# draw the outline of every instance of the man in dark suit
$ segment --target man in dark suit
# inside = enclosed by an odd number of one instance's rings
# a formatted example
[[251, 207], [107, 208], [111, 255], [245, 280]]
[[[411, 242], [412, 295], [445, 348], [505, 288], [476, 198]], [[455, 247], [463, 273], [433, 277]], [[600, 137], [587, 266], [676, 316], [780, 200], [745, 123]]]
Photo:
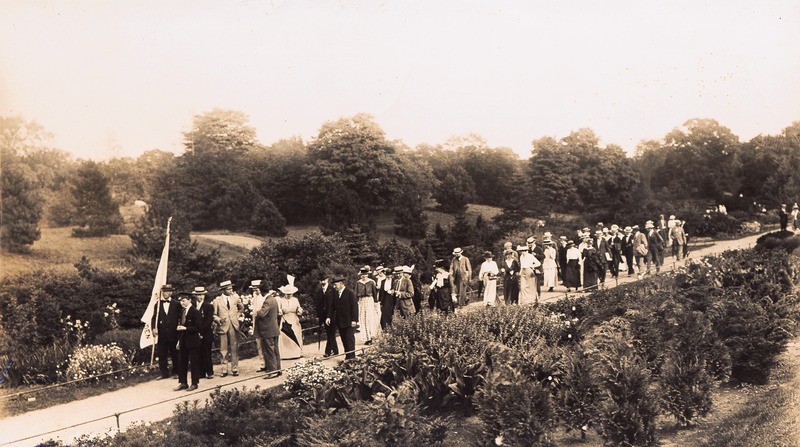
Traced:
[[261, 341], [267, 378], [272, 378], [282, 375], [279, 348], [279, 339], [280, 331], [278, 323], [279, 317], [279, 309], [275, 290], [270, 290], [267, 294], [266, 298], [260, 309], [256, 312], [254, 333]]
[[319, 285], [315, 292], [315, 301], [320, 330], [325, 330], [326, 334], [326, 343], [324, 353], [324, 357], [328, 357], [339, 353], [336, 338], [337, 329], [335, 325], [326, 325], [325, 321], [327, 317], [329, 300], [328, 296], [333, 290], [329, 283], [330, 277], [324, 273], [320, 279]]
[[213, 326], [214, 308], [211, 299], [207, 299], [207, 290], [202, 286], [197, 286], [192, 293], [194, 297], [194, 307], [200, 312], [199, 331], [201, 338], [200, 355], [201, 371], [205, 377], [210, 379], [214, 377], [212, 355], [213, 339], [214, 341]]
[[786, 204], [781, 204], [781, 207], [779, 213], [780, 230], [783, 231], [787, 231], [789, 216]]
[[395, 296], [390, 292], [393, 278], [386, 275], [388, 270], [385, 266], [380, 266], [375, 269], [375, 280], [376, 282], [381, 312], [380, 325], [383, 330], [388, 330], [392, 323], [395, 306]]
[[606, 276], [606, 267], [608, 266], [608, 262], [611, 257], [611, 252], [608, 243], [604, 237], [602, 230], [596, 230], [594, 237], [593, 244], [596, 251], [596, 255], [598, 267], [597, 273], [600, 285], [600, 287], [603, 287]]
[[[180, 296], [181, 313], [178, 324], [176, 329], [179, 334], [178, 348], [179, 352], [179, 365], [178, 369], [179, 381], [179, 385], [174, 391], [184, 390], [193, 391], [198, 388], [199, 381], [202, 374], [200, 362], [200, 350], [201, 340], [199, 332], [199, 326], [201, 318], [200, 313], [196, 308], [192, 306], [191, 299], [187, 293]], [[187, 383], [187, 374], [190, 366], [192, 382], [191, 387]]]
[[346, 355], [345, 359], [351, 359], [355, 358], [355, 330], [358, 326], [358, 319], [359, 315], [358, 302], [353, 291], [346, 288], [345, 283], [345, 278], [341, 277], [335, 277], [333, 281], [334, 292], [329, 295], [328, 313], [325, 324], [337, 326], [339, 331]]
[[628, 276], [632, 276], [635, 272], [634, 271], [634, 237], [632, 228], [628, 226], [624, 228], [624, 235], [622, 241], [622, 253], [625, 258], [627, 269]]
[[537, 297], [541, 297], [541, 285], [543, 281], [543, 269], [542, 264], [545, 257], [543, 247], [537, 244], [537, 236], [530, 236], [526, 241], [529, 251], [537, 260], [539, 264], [537, 267], [534, 267], [534, 272], [536, 276], [536, 287]]
[[[156, 350], [159, 359], [160, 379], [163, 379], [172, 377], [177, 378], [179, 357], [177, 348], [178, 336], [177, 330], [180, 305], [177, 300], [173, 300], [171, 296], [174, 289], [171, 284], [164, 284], [161, 289], [161, 299], [156, 303], [151, 323], [151, 328], [154, 328], [157, 339]], [[170, 374], [168, 362], [168, 358], [172, 358], [172, 373]]]

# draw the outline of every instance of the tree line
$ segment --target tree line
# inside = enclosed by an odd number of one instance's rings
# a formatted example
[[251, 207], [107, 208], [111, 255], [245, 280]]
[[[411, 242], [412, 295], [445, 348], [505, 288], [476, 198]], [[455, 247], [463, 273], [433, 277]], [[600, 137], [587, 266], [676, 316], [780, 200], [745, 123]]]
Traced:
[[285, 236], [287, 224], [318, 224], [325, 234], [350, 232], [373, 233], [378, 215], [393, 213], [396, 235], [422, 241], [439, 230], [429, 227], [423, 210], [430, 205], [448, 213], [461, 214], [471, 202], [504, 209], [494, 223], [507, 230], [524, 218], [559, 213], [573, 213], [618, 219], [671, 209], [703, 208], [711, 203], [725, 203], [729, 209], [752, 211], [753, 206], [772, 208], [800, 197], [800, 122], [794, 122], [778, 135], [759, 135], [743, 143], [731, 130], [711, 119], [691, 119], [658, 140], [642, 141], [631, 158], [616, 144], [603, 145], [591, 129], [581, 128], [560, 139], [550, 136], [533, 140], [530, 158], [522, 159], [509, 148], [491, 147], [477, 135], [451, 139], [440, 145], [422, 144], [412, 149], [400, 141], [390, 140], [371, 116], [362, 113], [323, 124], [314, 139], [288, 138], [267, 146], [260, 143], [244, 112], [216, 109], [194, 117], [192, 128], [183, 134], [185, 151], [179, 156], [159, 150], [148, 151], [137, 158], [116, 158], [99, 163], [74, 159], [66, 153], [50, 146], [46, 129], [17, 117], [0, 117], [3, 170], [3, 200], [2, 245], [9, 250], [26, 250], [39, 236], [40, 220], [56, 226], [75, 225], [74, 236], [95, 236], [123, 231], [118, 204], [144, 200], [149, 210], [132, 237], [158, 233], [170, 215], [183, 225], [178, 231], [226, 229], [270, 236]]

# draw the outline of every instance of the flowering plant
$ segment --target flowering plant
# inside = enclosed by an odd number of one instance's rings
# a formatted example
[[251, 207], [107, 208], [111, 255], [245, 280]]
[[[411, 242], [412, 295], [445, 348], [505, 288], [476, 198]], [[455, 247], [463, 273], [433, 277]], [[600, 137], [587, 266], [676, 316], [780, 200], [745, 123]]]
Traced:
[[284, 386], [286, 390], [300, 395], [312, 392], [313, 390], [321, 388], [325, 385], [340, 383], [346, 378], [345, 374], [335, 369], [326, 366], [316, 359], [310, 359], [298, 363], [288, 370]]
[[120, 310], [117, 306], [117, 303], [115, 303], [106, 306], [103, 315], [108, 321], [109, 325], [112, 330], [119, 329], [120, 327], [116, 317], [120, 314]]
[[242, 333], [253, 335], [253, 301], [254, 303], [253, 295], [249, 294], [247, 295], [243, 295], [240, 297], [243, 305], [243, 310], [239, 314], [238, 320], [240, 325], [239, 328]]
[[69, 357], [68, 364], [65, 371], [65, 375], [68, 380], [81, 379], [109, 372], [127, 367], [128, 363], [127, 357], [121, 348], [115, 344], [108, 345], [90, 345], [77, 347]]
[[71, 314], [66, 316], [59, 321], [64, 325], [63, 329], [67, 338], [70, 342], [74, 342], [78, 345], [82, 345], [86, 339], [88, 330], [90, 325], [88, 321], [83, 321], [79, 319], [72, 320]]

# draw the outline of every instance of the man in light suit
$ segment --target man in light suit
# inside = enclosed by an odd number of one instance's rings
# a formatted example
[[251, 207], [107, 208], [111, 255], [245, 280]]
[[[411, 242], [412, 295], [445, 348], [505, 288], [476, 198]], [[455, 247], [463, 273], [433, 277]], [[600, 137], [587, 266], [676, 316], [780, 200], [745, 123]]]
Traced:
[[468, 302], [467, 295], [467, 291], [472, 274], [472, 269], [470, 261], [467, 257], [463, 256], [463, 251], [460, 247], [453, 250], [453, 258], [450, 264], [449, 272], [453, 287], [453, 291], [457, 296], [459, 307], [465, 306]]
[[326, 320], [326, 325], [337, 325], [345, 352], [345, 359], [351, 359], [355, 358], [355, 330], [358, 326], [358, 319], [359, 315], [358, 300], [352, 290], [346, 288], [345, 283], [345, 278], [340, 276], [332, 279], [334, 291], [328, 295], [329, 302], [328, 309], [328, 314]]
[[266, 378], [272, 378], [282, 375], [279, 347], [279, 339], [280, 331], [278, 322], [279, 318], [279, 308], [275, 290], [270, 290], [266, 295], [263, 303], [256, 313], [255, 317], [254, 334], [261, 342], [265, 367], [267, 374]]
[[240, 326], [239, 317], [244, 308], [240, 298], [233, 290], [232, 284], [230, 280], [226, 280], [219, 284], [223, 293], [214, 301], [214, 322], [218, 325], [217, 330], [220, 342], [220, 350], [226, 363], [226, 370], [222, 372], [222, 378], [231, 372], [233, 376], [238, 376], [238, 339], [237, 334]]
[[676, 258], [676, 260], [681, 261], [684, 257], [684, 250], [687, 242], [685, 232], [683, 228], [682, 222], [678, 219], [670, 231], [670, 238], [674, 246], [674, 250]]

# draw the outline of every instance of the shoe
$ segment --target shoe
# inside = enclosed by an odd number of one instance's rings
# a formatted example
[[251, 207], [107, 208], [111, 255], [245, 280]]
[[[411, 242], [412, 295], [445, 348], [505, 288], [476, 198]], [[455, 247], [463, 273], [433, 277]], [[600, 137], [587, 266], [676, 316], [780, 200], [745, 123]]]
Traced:
[[278, 371], [269, 374], [265, 376], [265, 379], [270, 379], [278, 377], [282, 375], [282, 372]]
[[198, 385], [197, 384], [193, 384], [187, 388], [187, 392], [190, 392], [198, 389]]
[[161, 375], [157, 380], [165, 379], [169, 379], [171, 377], [167, 375]]
[[365, 343], [365, 345], [370, 345], [372, 344], [372, 340], [367, 340]]
[[170, 377], [173, 379], [178, 379], [178, 374], [174, 374]]
[[206, 375], [206, 378], [209, 379], [213, 379], [215, 377], [213, 373], [210, 373]]
[[189, 388], [187, 384], [181, 384], [176, 388], [175, 387], [174, 391], [178, 391], [185, 390]]
[[221, 375], [222, 378], [223, 376], [223, 378], [227, 376], [228, 374], [227, 372], [223, 372]]
[[239, 372], [238, 371], [234, 371], [232, 374], [232, 376], [237, 377], [235, 376], [239, 376]]
[[[323, 356], [323, 358], [327, 358], [331, 356], [333, 354], [329, 353], [324, 353]], [[266, 371], [266, 369], [263, 370]]]
[[263, 367], [259, 369], [258, 368], [257, 372], [267, 372], [267, 371], [266, 367]]

